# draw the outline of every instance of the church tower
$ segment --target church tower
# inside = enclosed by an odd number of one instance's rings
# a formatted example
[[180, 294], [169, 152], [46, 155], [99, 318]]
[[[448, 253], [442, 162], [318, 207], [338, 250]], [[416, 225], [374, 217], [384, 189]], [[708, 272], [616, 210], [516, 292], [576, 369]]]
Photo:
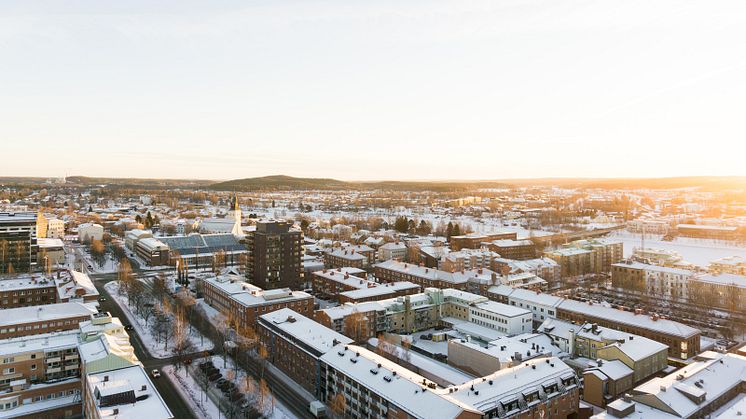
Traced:
[[234, 193], [234, 195], [231, 201], [231, 208], [228, 212], [227, 216], [234, 219], [234, 225], [231, 232], [235, 237], [240, 238], [245, 237], [241, 225], [242, 212], [239, 206], [237, 194]]

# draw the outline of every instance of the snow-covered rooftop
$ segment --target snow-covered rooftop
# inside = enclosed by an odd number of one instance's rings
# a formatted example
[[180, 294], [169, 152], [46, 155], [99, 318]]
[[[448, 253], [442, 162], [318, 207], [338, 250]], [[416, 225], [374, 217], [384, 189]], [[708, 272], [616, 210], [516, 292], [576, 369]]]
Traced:
[[[109, 393], [117, 393], [129, 390], [134, 391], [134, 396], [136, 401], [106, 406], [101, 406], [100, 401], [95, 401], [96, 409], [101, 417], [138, 418], [157, 419], [174, 417], [167, 405], [158, 392], [141, 365], [133, 365], [128, 367], [87, 375], [87, 384], [92, 395], [98, 393], [103, 396]], [[118, 409], [118, 414], [114, 414], [114, 409]]]
[[288, 308], [284, 308], [260, 316], [260, 324], [263, 324], [270, 328], [276, 328], [300, 342], [316, 351], [316, 355], [322, 354], [338, 344], [347, 344], [352, 343], [351, 339], [308, 318]]

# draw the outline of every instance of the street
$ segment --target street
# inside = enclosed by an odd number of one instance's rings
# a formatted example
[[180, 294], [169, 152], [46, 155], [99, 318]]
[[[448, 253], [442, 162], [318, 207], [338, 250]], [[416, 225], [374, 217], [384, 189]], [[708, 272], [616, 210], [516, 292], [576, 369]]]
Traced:
[[[184, 401], [172, 382], [167, 377], [162, 377], [158, 379], [152, 379], [157, 389], [173, 414], [175, 418], [192, 418], [197, 419], [191, 407]], [[128, 323], [127, 317], [105, 289], [103, 285], [117, 278], [116, 272], [110, 274], [92, 274], [90, 275], [95, 285], [101, 296], [107, 298], [107, 301], [101, 302], [100, 306], [103, 311], [107, 311], [114, 316], [119, 318], [124, 323]], [[174, 358], [160, 359], [154, 358], [144, 349], [139, 336], [135, 333], [130, 333], [130, 341], [135, 350], [135, 354], [142, 363], [145, 369], [148, 373], [153, 369], [157, 368], [159, 369], [174, 362]]]

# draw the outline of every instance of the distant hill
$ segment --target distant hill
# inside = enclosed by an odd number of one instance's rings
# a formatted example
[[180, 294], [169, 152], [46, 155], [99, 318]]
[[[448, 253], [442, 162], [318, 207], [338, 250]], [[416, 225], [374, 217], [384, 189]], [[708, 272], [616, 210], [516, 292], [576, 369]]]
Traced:
[[111, 178], [97, 177], [75, 176], [68, 176], [65, 181], [70, 184], [83, 186], [104, 185], [122, 187], [140, 187], [144, 188], [177, 187], [191, 188], [196, 187], [205, 187], [215, 182], [214, 181], [206, 180], [170, 179], [127, 178]]
[[298, 178], [281, 175], [241, 179], [217, 183], [210, 186], [210, 189], [226, 191], [257, 191], [280, 190], [384, 190], [407, 191], [430, 191], [439, 192], [464, 191], [479, 188], [486, 188], [505, 187], [509, 185], [502, 182], [487, 181], [483, 182], [425, 181], [384, 181], [362, 182], [351, 182], [325, 178]]

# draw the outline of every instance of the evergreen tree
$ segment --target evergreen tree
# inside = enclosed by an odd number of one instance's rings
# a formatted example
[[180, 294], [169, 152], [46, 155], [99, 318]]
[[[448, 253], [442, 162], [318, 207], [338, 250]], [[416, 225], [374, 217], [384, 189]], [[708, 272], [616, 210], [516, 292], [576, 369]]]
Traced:
[[404, 233], [408, 232], [409, 224], [407, 218], [403, 216], [398, 216], [395, 221], [394, 228], [397, 232]]
[[460, 228], [459, 224], [454, 224], [453, 226], [453, 230], [452, 235], [454, 236], [458, 236], [462, 233], [460, 233]]
[[450, 240], [450, 239], [453, 234], [453, 223], [451, 222], [449, 222], [447, 226], [446, 235], [448, 240]]
[[429, 235], [431, 231], [431, 227], [430, 226], [425, 220], [421, 220], [417, 228], [417, 234], [420, 235]]

